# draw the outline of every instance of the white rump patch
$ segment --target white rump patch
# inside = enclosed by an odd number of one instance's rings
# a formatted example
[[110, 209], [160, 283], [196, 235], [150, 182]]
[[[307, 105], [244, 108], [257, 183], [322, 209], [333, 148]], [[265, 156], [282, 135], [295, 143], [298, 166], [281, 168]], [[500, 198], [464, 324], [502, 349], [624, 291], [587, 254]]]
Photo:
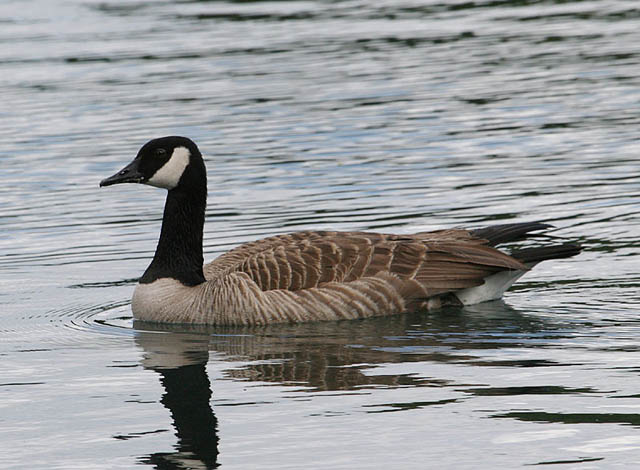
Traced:
[[461, 301], [463, 305], [472, 305], [483, 302], [501, 298], [505, 291], [518, 279], [527, 272], [520, 270], [505, 270], [492, 275], [484, 279], [484, 284], [454, 292], [454, 295]]
[[153, 186], [170, 190], [176, 187], [185, 169], [189, 163], [190, 151], [185, 147], [176, 147], [173, 152], [169, 160], [148, 180], [146, 184]]

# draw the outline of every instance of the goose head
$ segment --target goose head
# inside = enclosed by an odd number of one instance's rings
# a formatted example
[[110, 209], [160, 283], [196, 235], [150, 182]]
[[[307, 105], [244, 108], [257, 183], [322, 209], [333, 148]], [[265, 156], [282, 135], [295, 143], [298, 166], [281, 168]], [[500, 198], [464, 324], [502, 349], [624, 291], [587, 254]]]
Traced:
[[201, 154], [195, 143], [187, 137], [169, 136], [151, 140], [142, 146], [134, 160], [114, 175], [101, 181], [100, 186], [108, 186], [121, 183], [139, 183], [166, 189], [170, 191], [176, 189], [185, 189], [194, 184], [202, 184], [203, 180], [206, 187], [206, 172]]

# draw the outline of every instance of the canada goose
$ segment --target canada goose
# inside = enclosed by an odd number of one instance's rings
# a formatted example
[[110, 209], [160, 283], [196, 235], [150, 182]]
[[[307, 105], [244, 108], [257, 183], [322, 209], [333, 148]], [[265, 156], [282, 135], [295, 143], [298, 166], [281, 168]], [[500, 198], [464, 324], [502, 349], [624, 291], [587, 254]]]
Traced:
[[351, 319], [438, 308], [448, 305], [467, 305], [500, 298], [507, 288], [534, 265], [543, 260], [570, 257], [580, 252], [579, 245], [570, 243], [534, 248], [526, 248], [508, 255], [494, 248], [497, 244], [525, 239], [532, 232], [547, 229], [549, 225], [537, 222], [508, 224], [472, 230], [453, 229], [404, 235], [355, 232], [307, 231], [275, 236], [241, 245], [203, 266], [203, 230], [207, 192], [206, 170], [201, 153], [194, 142], [184, 137], [170, 136], [152, 140], [145, 144], [131, 163], [114, 175], [100, 182], [100, 186], [132, 182], [168, 189], [159, 241], [154, 257], [135, 289], [132, 302], [133, 317], [143, 321], [232, 325], [252, 325], [286, 322]]

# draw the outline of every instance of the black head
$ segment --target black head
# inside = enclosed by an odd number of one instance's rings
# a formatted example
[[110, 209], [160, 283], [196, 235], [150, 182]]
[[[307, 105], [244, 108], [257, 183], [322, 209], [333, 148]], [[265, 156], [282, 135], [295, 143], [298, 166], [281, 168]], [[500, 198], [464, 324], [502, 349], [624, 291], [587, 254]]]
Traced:
[[132, 162], [114, 175], [101, 181], [100, 186], [107, 186], [122, 183], [141, 183], [171, 190], [181, 185], [184, 175], [196, 171], [202, 171], [206, 183], [206, 175], [200, 151], [194, 142], [188, 138], [177, 136], [169, 136], [151, 140], [142, 147]]

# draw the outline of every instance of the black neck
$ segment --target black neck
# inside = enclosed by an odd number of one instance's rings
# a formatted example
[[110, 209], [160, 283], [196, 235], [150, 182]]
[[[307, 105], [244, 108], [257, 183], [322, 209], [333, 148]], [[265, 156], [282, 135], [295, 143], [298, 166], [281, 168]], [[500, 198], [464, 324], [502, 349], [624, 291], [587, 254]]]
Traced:
[[186, 189], [180, 186], [169, 191], [166, 200], [160, 237], [153, 260], [140, 280], [139, 283], [150, 283], [160, 278], [173, 278], [186, 285], [194, 286], [205, 281], [203, 273], [203, 231], [206, 202], [206, 179], [204, 185], [198, 184], [188, 185]]

